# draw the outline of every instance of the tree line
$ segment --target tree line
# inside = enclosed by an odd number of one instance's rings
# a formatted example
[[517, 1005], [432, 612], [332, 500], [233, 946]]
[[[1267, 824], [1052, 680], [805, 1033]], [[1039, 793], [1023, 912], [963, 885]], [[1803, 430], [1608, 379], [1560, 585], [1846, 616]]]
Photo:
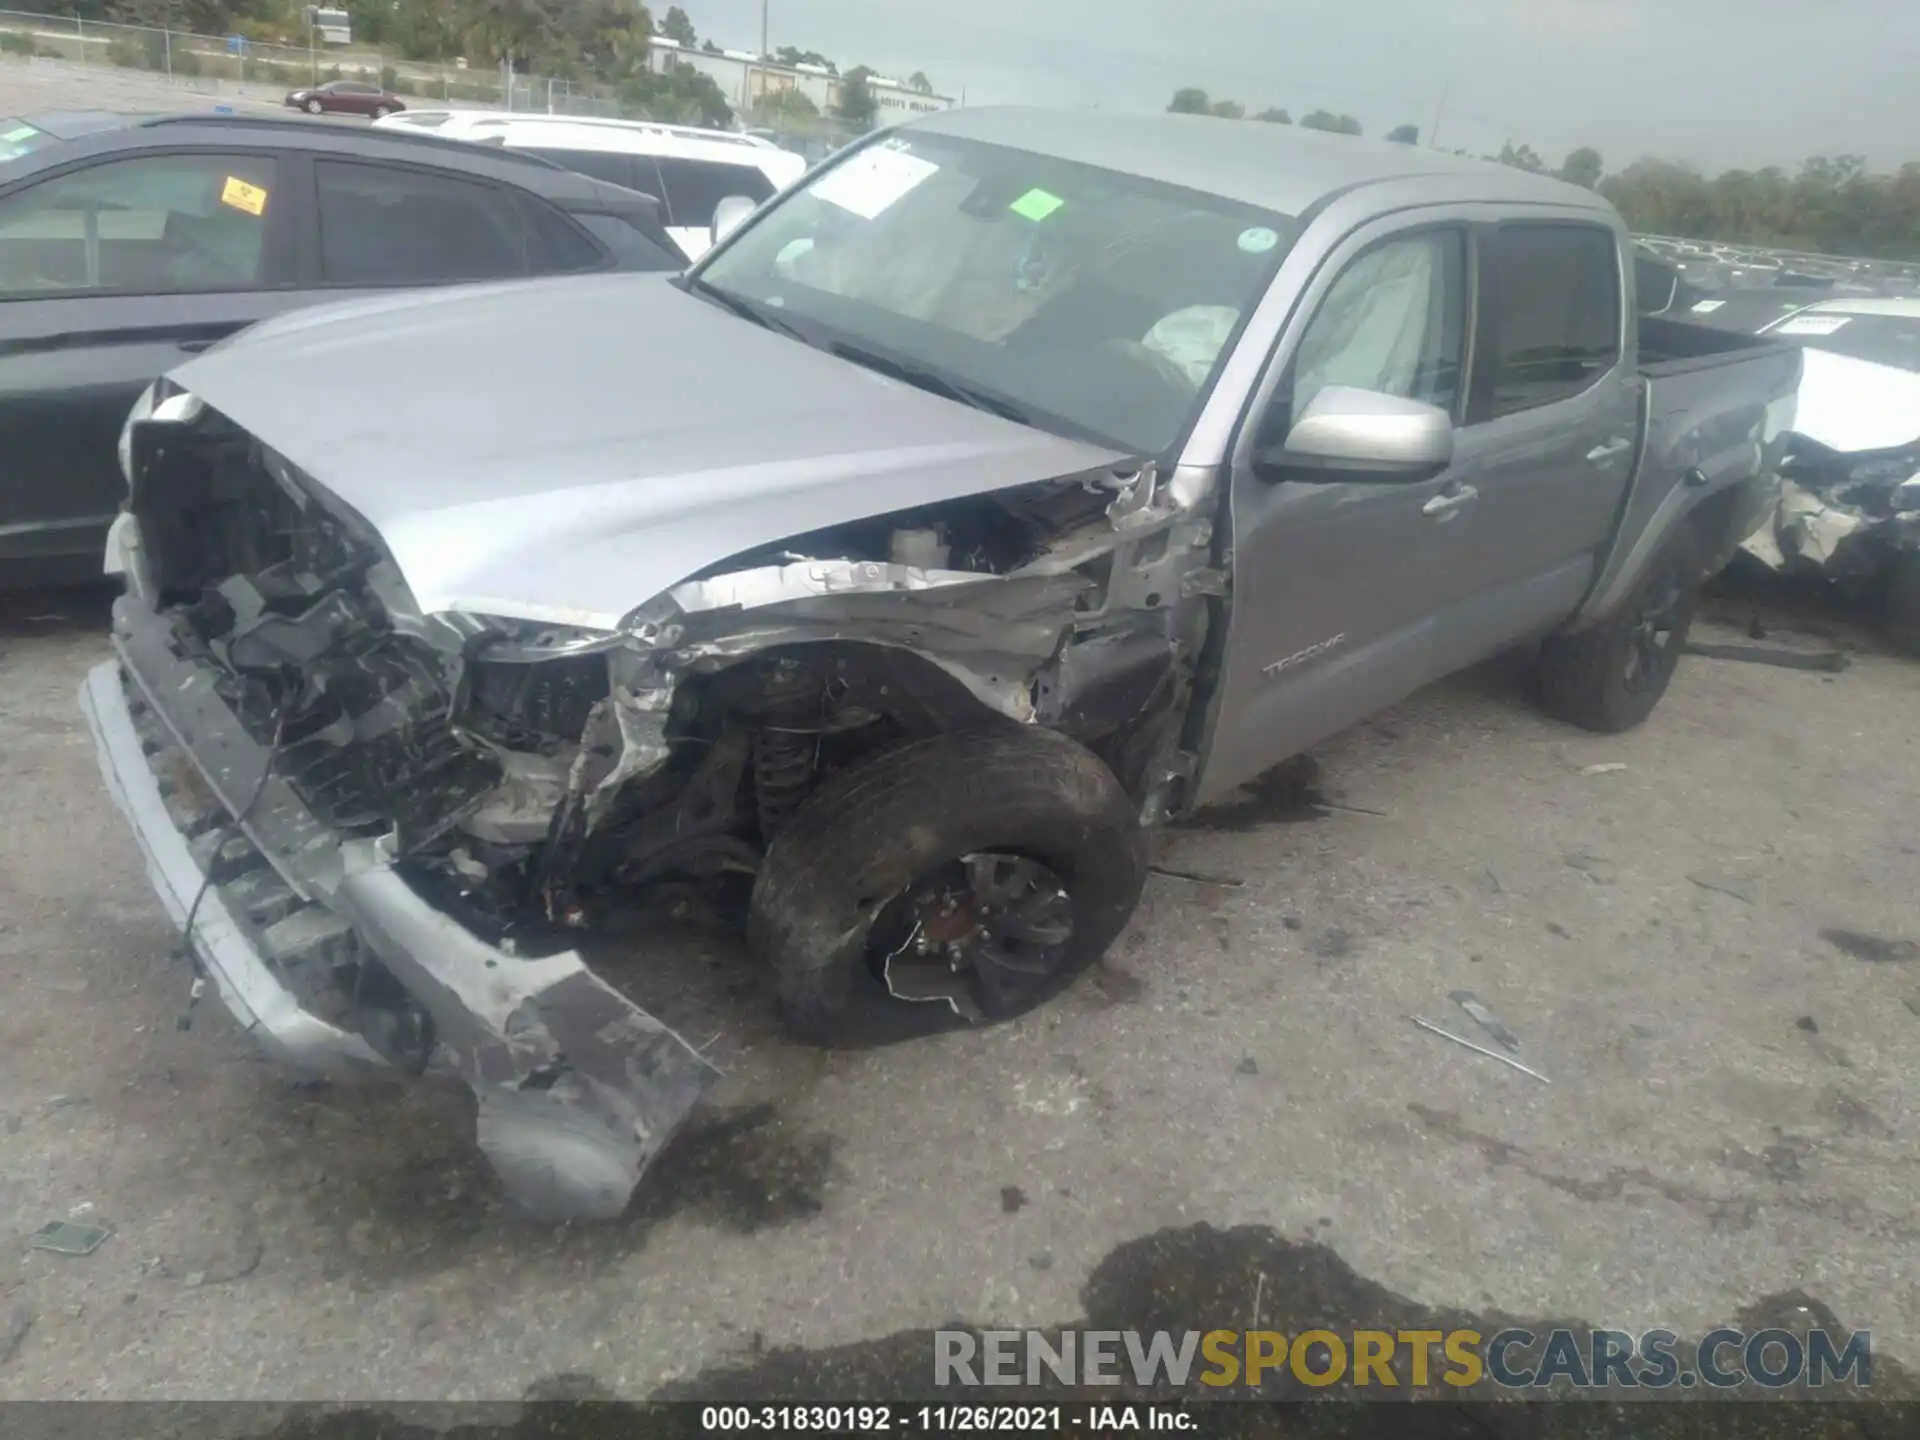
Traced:
[[[732, 105], [711, 77], [682, 62], [659, 74], [647, 63], [654, 29], [651, 13], [639, 0], [322, 0], [348, 12], [355, 46], [376, 47], [397, 59], [490, 69], [511, 66], [515, 73], [597, 84], [612, 89], [623, 106], [663, 120], [729, 127], [735, 120]], [[256, 43], [304, 47], [310, 42], [304, 4], [288, 0], [6, 0], [26, 12], [213, 36], [240, 35]], [[786, 45], [765, 58], [788, 66], [817, 65], [839, 79], [839, 100], [830, 118], [852, 131], [870, 129], [879, 111], [865, 65], [841, 74], [835, 64], [816, 52]], [[813, 101], [795, 89], [771, 94], [755, 106], [754, 119], [793, 126], [826, 121]], [[675, 4], [667, 9], [659, 31], [686, 49], [719, 54], [721, 46], [699, 38], [685, 10]], [[926, 74], [917, 72], [905, 83], [927, 94], [934, 89]]]
[[[1555, 177], [1603, 193], [1635, 231], [1765, 247], [1882, 259], [1920, 260], [1920, 162], [1908, 162], [1894, 172], [1873, 173], [1858, 154], [1806, 158], [1793, 173], [1780, 166], [1726, 170], [1710, 176], [1694, 165], [1647, 157], [1609, 174], [1601, 153], [1590, 147], [1578, 147], [1553, 166], [1529, 145], [1507, 142], [1500, 151], [1480, 158]], [[1268, 108], [1250, 116], [1240, 102], [1215, 98], [1196, 86], [1175, 91], [1168, 111], [1283, 124], [1295, 123], [1285, 108]], [[1300, 127], [1361, 136], [1359, 120], [1320, 109], [1300, 118]], [[1419, 144], [1419, 128], [1405, 123], [1388, 132], [1386, 139], [1410, 145]]]

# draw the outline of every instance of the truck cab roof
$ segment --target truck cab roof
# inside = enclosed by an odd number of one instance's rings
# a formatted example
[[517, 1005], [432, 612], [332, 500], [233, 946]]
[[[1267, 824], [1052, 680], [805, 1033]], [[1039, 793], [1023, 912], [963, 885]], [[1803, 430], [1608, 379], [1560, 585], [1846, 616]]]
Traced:
[[1421, 147], [1326, 133], [1294, 126], [1175, 114], [1133, 114], [1020, 107], [971, 107], [945, 111], [910, 123], [904, 129], [1003, 145], [1203, 191], [1299, 218], [1350, 189], [1387, 182], [1437, 180], [1443, 193], [1491, 203], [1531, 203], [1591, 209], [1610, 216], [1613, 208], [1594, 191], [1532, 172]]

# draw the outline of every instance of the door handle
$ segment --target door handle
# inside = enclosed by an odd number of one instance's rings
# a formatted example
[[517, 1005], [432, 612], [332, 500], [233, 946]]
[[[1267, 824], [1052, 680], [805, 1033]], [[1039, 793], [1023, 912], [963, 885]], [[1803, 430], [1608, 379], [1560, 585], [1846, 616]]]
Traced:
[[1478, 489], [1469, 485], [1460, 485], [1450, 494], [1435, 495], [1426, 501], [1422, 507], [1422, 514], [1434, 517], [1447, 517], [1478, 498]]
[[1632, 439], [1617, 437], [1608, 440], [1589, 451], [1586, 456], [1587, 462], [1599, 464], [1627, 451], [1632, 447]]

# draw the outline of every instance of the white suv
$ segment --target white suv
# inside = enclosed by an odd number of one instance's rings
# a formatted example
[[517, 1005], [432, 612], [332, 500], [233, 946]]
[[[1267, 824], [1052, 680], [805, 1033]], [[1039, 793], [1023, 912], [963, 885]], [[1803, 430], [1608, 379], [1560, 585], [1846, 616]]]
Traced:
[[655, 196], [665, 206], [668, 232], [690, 260], [698, 259], [711, 244], [711, 226], [718, 201], [736, 194], [760, 203], [804, 174], [808, 166], [804, 158], [756, 136], [649, 122], [580, 117], [451, 110], [401, 112], [375, 123], [384, 128], [427, 129], [443, 137], [534, 153], [574, 171]]

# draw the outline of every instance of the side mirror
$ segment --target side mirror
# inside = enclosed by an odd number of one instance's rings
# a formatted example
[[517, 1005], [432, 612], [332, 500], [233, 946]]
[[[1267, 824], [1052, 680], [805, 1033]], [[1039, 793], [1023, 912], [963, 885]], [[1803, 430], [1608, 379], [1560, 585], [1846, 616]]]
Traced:
[[1348, 386], [1328, 386], [1319, 391], [1294, 423], [1284, 445], [1255, 456], [1261, 470], [1291, 477], [1412, 482], [1429, 478], [1452, 462], [1454, 443], [1453, 422], [1447, 411], [1433, 405]]
[[751, 215], [757, 208], [758, 203], [749, 197], [740, 195], [730, 195], [721, 199], [716, 205], [710, 228], [711, 243], [717, 245]]

